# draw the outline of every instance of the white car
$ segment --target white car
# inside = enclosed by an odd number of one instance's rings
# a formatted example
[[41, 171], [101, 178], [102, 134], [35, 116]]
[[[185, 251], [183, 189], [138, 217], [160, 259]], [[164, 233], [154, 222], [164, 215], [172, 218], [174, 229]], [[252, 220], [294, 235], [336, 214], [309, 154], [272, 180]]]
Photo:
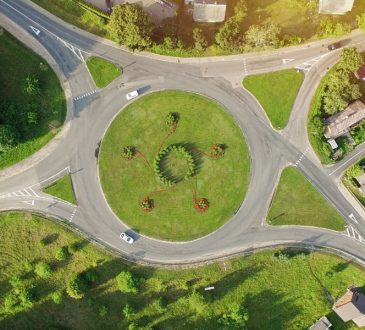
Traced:
[[134, 239], [125, 233], [124, 232], [120, 234], [120, 238], [121, 238], [126, 242], [129, 244], [132, 244], [134, 241]]
[[126, 94], [126, 98], [127, 100], [131, 100], [137, 97], [139, 94], [137, 90], [135, 90]]

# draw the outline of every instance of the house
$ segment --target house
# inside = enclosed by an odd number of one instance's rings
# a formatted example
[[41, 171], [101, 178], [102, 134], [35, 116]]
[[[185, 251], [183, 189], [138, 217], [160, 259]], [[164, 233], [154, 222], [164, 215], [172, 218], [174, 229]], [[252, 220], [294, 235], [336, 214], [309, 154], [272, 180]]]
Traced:
[[361, 66], [357, 72], [355, 72], [355, 76], [360, 80], [365, 81], [365, 64]]
[[352, 320], [359, 328], [365, 326], [365, 295], [358, 289], [360, 288], [351, 287], [342, 297], [335, 302], [332, 309], [341, 319], [345, 322]]
[[327, 139], [334, 138], [338, 137], [344, 134], [352, 127], [361, 121], [365, 118], [365, 106], [359, 99], [349, 105], [347, 108], [331, 116], [325, 120], [325, 131], [324, 135]]
[[196, 22], [222, 22], [225, 20], [226, 10], [227, 5], [225, 0], [185, 0], [185, 5], [193, 5], [193, 20]]
[[324, 14], [337, 14], [342, 15], [340, 14], [345, 14], [350, 11], [351, 11], [354, 3], [354, 0], [320, 0], [319, 5], [319, 13]]
[[309, 326], [308, 330], [329, 330], [332, 325], [328, 319], [324, 316], [320, 319], [310, 327]]

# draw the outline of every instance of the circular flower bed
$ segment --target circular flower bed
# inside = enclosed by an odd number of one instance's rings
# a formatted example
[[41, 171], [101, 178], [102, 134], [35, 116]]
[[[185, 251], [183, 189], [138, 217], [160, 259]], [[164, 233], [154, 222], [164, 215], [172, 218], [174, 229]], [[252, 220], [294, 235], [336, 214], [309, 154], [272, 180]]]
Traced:
[[145, 196], [141, 202], [141, 204], [140, 204], [143, 211], [148, 212], [152, 211], [154, 207], [154, 203], [152, 199], [149, 198], [149, 196]]
[[[179, 145], [170, 145], [159, 152], [154, 161], [153, 167], [156, 174], [162, 183], [169, 187], [176, 184], [180, 181], [189, 179], [195, 174], [196, 167], [192, 153], [189, 152], [188, 149], [183, 146]], [[172, 162], [169, 158], [170, 154], [175, 154], [176, 162]]]
[[209, 207], [209, 203], [208, 199], [204, 198], [194, 199], [194, 206], [197, 211], [202, 213], [207, 211]]

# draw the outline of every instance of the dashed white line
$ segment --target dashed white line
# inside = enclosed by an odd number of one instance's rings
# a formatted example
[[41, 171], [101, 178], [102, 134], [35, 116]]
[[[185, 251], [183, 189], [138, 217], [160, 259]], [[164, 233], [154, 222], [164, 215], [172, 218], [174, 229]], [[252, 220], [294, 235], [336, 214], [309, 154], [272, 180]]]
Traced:
[[69, 220], [71, 223], [76, 213], [77, 209], [78, 208], [75, 208], [69, 219]]
[[307, 149], [304, 151], [296, 162], [294, 166], [297, 167], [300, 163], [304, 157], [307, 152], [308, 152], [309, 148], [308, 146]]

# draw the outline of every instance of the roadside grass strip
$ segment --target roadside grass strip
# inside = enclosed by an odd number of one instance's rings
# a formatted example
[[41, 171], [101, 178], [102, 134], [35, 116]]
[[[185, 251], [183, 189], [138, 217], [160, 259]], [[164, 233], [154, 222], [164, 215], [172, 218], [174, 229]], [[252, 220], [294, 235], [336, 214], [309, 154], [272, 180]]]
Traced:
[[106, 87], [109, 84], [121, 74], [121, 69], [116, 65], [106, 60], [99, 57], [92, 56], [86, 60], [86, 64], [93, 79], [97, 87], [100, 88]]
[[243, 79], [243, 86], [255, 96], [265, 111], [274, 128], [279, 129], [283, 129], [286, 125], [289, 119], [292, 108], [299, 90], [304, 79], [304, 74], [293, 69], [257, 75], [248, 76]]
[[42, 189], [42, 191], [48, 194], [56, 197], [66, 201], [72, 204], [76, 205], [77, 203], [74, 192], [70, 175], [68, 174], [63, 177], [50, 185]]
[[269, 211], [267, 219], [268, 223], [272, 225], [299, 225], [320, 227], [340, 231], [344, 230], [345, 223], [338, 211], [328, 202], [296, 168], [292, 167], [288, 167], [283, 170], [282, 174]]

